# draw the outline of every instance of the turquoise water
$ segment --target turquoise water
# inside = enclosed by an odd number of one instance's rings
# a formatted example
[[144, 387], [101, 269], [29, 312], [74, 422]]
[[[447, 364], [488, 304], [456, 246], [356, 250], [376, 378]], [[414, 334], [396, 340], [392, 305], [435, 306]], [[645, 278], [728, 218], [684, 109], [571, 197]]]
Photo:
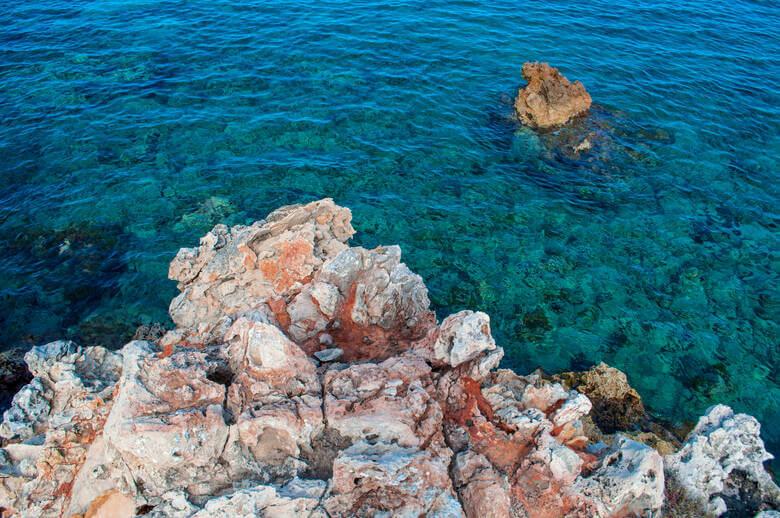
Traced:
[[[0, 319], [0, 341], [7, 346], [69, 336], [86, 343], [120, 346], [140, 323], [166, 320], [167, 304], [177, 290], [166, 277], [168, 263], [180, 246], [192, 246], [214, 223], [245, 224], [281, 205], [328, 196], [353, 209], [357, 245], [402, 244], [406, 263], [425, 278], [439, 317], [467, 307], [490, 313], [496, 337], [507, 350], [506, 365], [520, 370], [585, 368], [601, 359], [624, 370], [652, 410], [672, 419], [691, 419], [717, 401], [758, 416], [772, 451], [780, 452], [780, 350], [778, 156], [780, 149], [780, 15], [776, 4], [743, 0], [645, 3], [494, 2], [290, 2], [35, 0], [26, 2], [0, 1]], [[511, 100], [521, 83], [520, 66], [527, 60], [549, 60], [571, 79], [582, 79], [596, 103], [592, 117], [556, 134], [538, 135], [513, 124]], [[569, 147], [592, 130], [593, 150], [578, 154]]]

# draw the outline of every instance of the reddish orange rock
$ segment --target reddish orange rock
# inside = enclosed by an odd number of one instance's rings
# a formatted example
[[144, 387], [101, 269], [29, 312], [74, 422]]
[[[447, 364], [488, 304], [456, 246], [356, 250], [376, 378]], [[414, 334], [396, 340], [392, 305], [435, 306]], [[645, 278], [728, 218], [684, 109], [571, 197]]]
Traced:
[[571, 82], [555, 68], [546, 63], [528, 62], [522, 66], [522, 76], [529, 83], [524, 87], [520, 89], [514, 103], [516, 115], [524, 124], [537, 129], [546, 129], [565, 124], [573, 118], [588, 111], [592, 102], [591, 98], [580, 81]]

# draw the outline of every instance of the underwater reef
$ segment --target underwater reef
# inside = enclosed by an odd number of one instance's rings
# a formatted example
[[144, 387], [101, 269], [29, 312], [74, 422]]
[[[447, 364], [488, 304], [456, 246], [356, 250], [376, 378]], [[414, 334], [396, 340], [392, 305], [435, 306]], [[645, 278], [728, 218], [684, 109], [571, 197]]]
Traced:
[[4, 516], [40, 517], [391, 516], [545, 517], [632, 516], [777, 516], [780, 490], [762, 465], [768, 458], [756, 419], [719, 404], [711, 408], [682, 441], [650, 417], [623, 373], [602, 363], [587, 372], [520, 375], [498, 366], [504, 352], [492, 335], [487, 313], [462, 310], [437, 322], [422, 278], [402, 263], [399, 246], [351, 247], [351, 211], [325, 199], [307, 204], [282, 207], [250, 226], [215, 226], [195, 248], [180, 249], [168, 271], [181, 293], [169, 304], [175, 330], [146, 329], [118, 351], [60, 341], [32, 348], [24, 358], [34, 378], [17, 393], [0, 426], [0, 504]]

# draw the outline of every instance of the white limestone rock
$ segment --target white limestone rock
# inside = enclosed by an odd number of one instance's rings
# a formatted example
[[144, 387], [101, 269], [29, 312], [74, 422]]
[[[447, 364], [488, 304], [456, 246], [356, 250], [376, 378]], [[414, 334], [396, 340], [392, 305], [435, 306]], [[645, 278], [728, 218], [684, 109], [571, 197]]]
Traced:
[[326, 482], [319, 480], [306, 480], [294, 479], [282, 487], [266, 485], [261, 485], [248, 489], [242, 489], [228, 495], [209, 500], [202, 509], [193, 514], [191, 518], [295, 518], [299, 517], [316, 518], [326, 518], [326, 514], [319, 506], [327, 486]]
[[51, 517], [63, 515], [71, 494], [60, 489], [72, 487], [91, 444], [102, 429], [104, 421], [111, 407], [114, 388], [119, 377], [121, 357], [101, 347], [80, 347], [72, 342], [60, 341], [33, 348], [24, 357], [35, 378], [17, 394], [11, 407], [6, 413], [1, 427], [3, 435], [13, 441], [0, 451], [0, 457], [3, 461], [0, 478], [0, 507], [24, 517]]
[[467, 516], [476, 517], [508, 518], [513, 517], [509, 482], [495, 470], [489, 460], [483, 455], [468, 451], [457, 453], [452, 468], [453, 480]]
[[225, 422], [223, 410], [225, 387], [208, 379], [211, 363], [204, 352], [189, 348], [160, 359], [149, 342], [134, 341], [122, 348], [123, 369], [114, 406], [105, 424], [104, 435], [109, 446], [118, 451], [137, 484], [143, 488], [142, 496], [153, 501], [169, 490], [184, 489], [193, 495], [207, 494], [227, 485], [225, 469], [218, 462], [228, 436], [228, 426]]
[[411, 448], [405, 448], [380, 442], [372, 445], [365, 441], [360, 441], [340, 453], [334, 462], [331, 494], [323, 503], [331, 517], [366, 516], [380, 516], [408, 518], [429, 517], [460, 517], [465, 516], [456, 497], [448, 471], [451, 452], [448, 448], [441, 451], [430, 449], [421, 451]]
[[664, 506], [664, 477], [662, 457], [650, 447], [621, 435], [617, 435], [601, 465], [590, 477], [578, 479], [574, 484], [582, 493], [594, 498], [600, 516], [608, 517], [615, 516], [651, 516]]
[[692, 499], [702, 502], [709, 513], [720, 515], [728, 510], [726, 497], [737, 502], [748, 499], [760, 503], [764, 508], [775, 509], [780, 508], [780, 490], [762, 464], [774, 457], [766, 451], [760, 435], [760, 425], [756, 419], [746, 414], [735, 414], [729, 406], [717, 405], [710, 408], [689, 434], [685, 443], [679, 452], [665, 457], [667, 476], [673, 477]]
[[57, 341], [41, 346], [33, 347], [25, 356], [25, 361], [35, 378], [15, 395], [11, 406], [4, 414], [3, 422], [0, 426], [0, 436], [9, 439], [27, 439], [39, 433], [44, 433], [52, 416], [66, 409], [72, 401], [81, 398], [85, 393], [97, 394], [116, 383], [120, 368], [120, 356], [101, 347], [91, 347], [83, 348], [70, 341]]
[[479, 356], [484, 352], [495, 350], [496, 345], [490, 331], [490, 320], [488, 315], [482, 312], [475, 312], [466, 310], [449, 316], [442, 322], [439, 336], [434, 345], [434, 360], [455, 367]]
[[324, 199], [304, 205], [291, 205], [276, 210], [265, 219], [248, 226], [227, 227], [220, 224], [202, 238], [198, 247], [181, 249], [170, 265], [169, 278], [179, 281], [180, 294], [170, 303], [169, 313], [179, 328], [190, 328], [204, 322], [213, 322], [221, 317], [260, 307], [270, 299], [285, 297], [300, 291], [306, 281], [327, 260], [347, 248], [345, 243], [354, 233], [349, 209], [336, 206], [331, 199]]

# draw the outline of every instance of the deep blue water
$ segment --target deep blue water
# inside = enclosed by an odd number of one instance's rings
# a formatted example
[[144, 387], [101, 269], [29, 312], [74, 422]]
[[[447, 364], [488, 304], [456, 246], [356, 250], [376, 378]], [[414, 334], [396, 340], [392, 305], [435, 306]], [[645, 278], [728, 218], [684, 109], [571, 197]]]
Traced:
[[[780, 341], [778, 165], [780, 146], [780, 14], [776, 3], [739, 0], [620, 2], [303, 2], [0, 0], [0, 341], [4, 346], [67, 337], [118, 347], [140, 322], [163, 321], [176, 285], [165, 280], [168, 263], [180, 246], [192, 246], [214, 223], [248, 223], [280, 205], [328, 196], [353, 209], [357, 245], [402, 244], [406, 263], [425, 278], [439, 317], [467, 307], [490, 313], [496, 338], [507, 350], [506, 365], [520, 370], [585, 368], [601, 359], [625, 371], [650, 408], [670, 419], [692, 419], [715, 401], [758, 416], [772, 451], [780, 452]], [[516, 127], [510, 102], [522, 82], [519, 68], [527, 60], [548, 60], [570, 78], [582, 80], [597, 105], [591, 118], [550, 136]], [[566, 145], [594, 127], [594, 149], [577, 155]]]

